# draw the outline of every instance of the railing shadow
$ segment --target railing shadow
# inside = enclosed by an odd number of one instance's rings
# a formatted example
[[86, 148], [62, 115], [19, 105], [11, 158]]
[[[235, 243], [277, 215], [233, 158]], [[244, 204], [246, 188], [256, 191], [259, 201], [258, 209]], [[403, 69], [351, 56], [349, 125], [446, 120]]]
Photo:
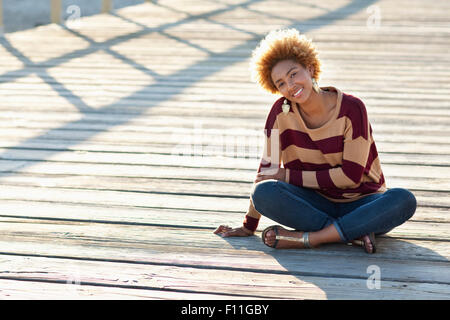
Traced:
[[[162, 33], [171, 28], [200, 19], [207, 19], [217, 15], [226, 13], [239, 8], [246, 8], [252, 4], [265, 1], [263, 0], [249, 0], [205, 13], [194, 15], [190, 15], [178, 21], [169, 23], [153, 28], [149, 28], [136, 22], [142, 29], [133, 33], [118, 36], [100, 43], [76, 31], [63, 26], [66, 30], [88, 42], [89, 46], [83, 49], [75, 50], [57, 57], [39, 63], [35, 63], [25, 56], [4, 37], [0, 37], [0, 44], [9, 52], [24, 64], [24, 68], [2, 74], [0, 83], [12, 82], [18, 79], [35, 73], [34, 69], [38, 66], [41, 73], [37, 75], [71, 104], [75, 106], [82, 115], [80, 119], [63, 125], [26, 140], [20, 144], [10, 148], [0, 154], [0, 159], [13, 159], [15, 150], [20, 149], [43, 139], [47, 136], [52, 136], [61, 130], [65, 130], [91, 120], [91, 112], [93, 108], [85, 103], [82, 99], [68, 89], [47, 72], [48, 66], [55, 67], [76, 58], [87, 56], [99, 50], [104, 50], [125, 63], [154, 77], [157, 81], [113, 103], [96, 110], [98, 112], [108, 113], [121, 106], [130, 99], [138, 99], [141, 94], [152, 92], [158, 93], [160, 86], [177, 80], [180, 76], [195, 75], [195, 81], [190, 81], [172, 88], [171, 92], [164, 95], [160, 95], [148, 102], [147, 106], [134, 113], [123, 114], [110, 128], [106, 128], [105, 131], [115, 126], [120, 126], [138, 117], [159, 104], [172, 98], [206, 77], [218, 72], [232, 65], [246, 60], [251, 55], [234, 54], [248, 49], [250, 45], [255, 45], [263, 35], [254, 35], [249, 39], [223, 53], [217, 54], [209, 53], [207, 58], [167, 76], [158, 75], [153, 71], [122, 55], [111, 49], [114, 45], [149, 34], [153, 32]], [[353, 0], [339, 9], [324, 14], [316, 18], [300, 21], [287, 26], [300, 28], [304, 32], [308, 32], [316, 28], [331, 24], [365, 8], [376, 0], [362, 1]], [[65, 140], [64, 144], [59, 146], [63, 149], [87, 140], [100, 133], [96, 131], [79, 131], [75, 141]], [[218, 57], [225, 57], [232, 55], [236, 58], [227, 64], [217, 64], [211, 63]], [[10, 172], [0, 172], [0, 177], [14, 174]], [[47, 157], [51, 157], [54, 153], [47, 153]], [[184, 41], [188, 45], [192, 45], [188, 42]], [[42, 161], [46, 159], [34, 159]], [[24, 164], [22, 169], [28, 165]]]

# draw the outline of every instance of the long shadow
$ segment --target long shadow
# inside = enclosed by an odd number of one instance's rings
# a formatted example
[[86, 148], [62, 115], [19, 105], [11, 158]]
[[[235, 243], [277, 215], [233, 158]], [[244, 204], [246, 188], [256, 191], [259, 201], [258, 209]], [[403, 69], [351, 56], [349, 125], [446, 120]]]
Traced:
[[[162, 102], [169, 100], [204, 78], [246, 58], [242, 57], [236, 59], [227, 65], [211, 63], [219, 56], [227, 56], [244, 48], [255, 39], [250, 40], [219, 55], [215, 54], [209, 54], [208, 58], [170, 75], [162, 76], [145, 67], [138, 64], [111, 49], [115, 45], [153, 33], [162, 33], [171, 28], [200, 19], [209, 18], [262, 0], [250, 0], [242, 3], [196, 15], [190, 15], [183, 19], [152, 28], [137, 24], [142, 28], [138, 32], [119, 36], [100, 43], [76, 31], [61, 25], [61, 27], [84, 40], [89, 42], [89, 47], [67, 53], [40, 63], [34, 63], [13, 46], [6, 38], [0, 36], [0, 44], [9, 52], [21, 61], [26, 67], [22, 69], [8, 72], [1, 75], [0, 83], [7, 82], [13, 82], [19, 78], [35, 74], [34, 68], [39, 67], [40, 72], [38, 76], [46, 83], [53, 87], [58, 86], [63, 88], [63, 98], [67, 100], [78, 109], [82, 117], [78, 120], [67, 123], [60, 127], [52, 129], [38, 136], [26, 140], [19, 145], [12, 147], [0, 154], [0, 159], [14, 159], [15, 150], [37, 143], [49, 136], [57, 135], [58, 131], [65, 130], [83, 123], [95, 120], [92, 116], [97, 112], [108, 113], [113, 112], [118, 108], [123, 108], [123, 105], [133, 99], [139, 99], [142, 94], [151, 92], [158, 93], [157, 97], [148, 102], [147, 106], [130, 113], [123, 113], [111, 127], [122, 125], [138, 117]], [[131, 66], [152, 76], [156, 79], [155, 83], [144, 87], [140, 90], [120, 99], [114, 103], [96, 110], [92, 113], [93, 108], [87, 105], [78, 97], [63, 86], [47, 73], [47, 66], [57, 66], [76, 58], [87, 56], [100, 50], [104, 50]], [[60, 144], [60, 148], [63, 149], [90, 139], [98, 133], [98, 131], [78, 131], [75, 140], [65, 140], [64, 144]], [[172, 92], [161, 96], [159, 91], [162, 85], [169, 83], [178, 82], [180, 77], [185, 77], [194, 74], [196, 81], [186, 81], [184, 85], [179, 85], [172, 87]], [[13, 174], [13, 172], [0, 172], [0, 176], [5, 176]], [[60, 151], [47, 153], [48, 157]], [[29, 164], [22, 164], [21, 168], [29, 166]], [[34, 161], [42, 161], [46, 159], [34, 159]], [[122, 17], [126, 22], [131, 21]]]
[[[377, 238], [378, 253], [371, 255], [365, 253], [361, 247], [350, 246], [343, 244], [333, 244], [325, 245], [315, 249], [300, 249], [278, 250], [264, 246], [259, 235], [247, 238], [222, 238], [235, 249], [241, 251], [243, 257], [248, 256], [248, 264], [254, 256], [248, 254], [248, 250], [262, 252], [273, 258], [280, 267], [274, 266], [272, 270], [267, 267], [274, 263], [270, 258], [260, 256], [258, 263], [265, 263], [265, 268], [239, 268], [239, 271], [250, 272], [259, 272], [267, 274], [278, 274], [296, 277], [300, 281], [299, 286], [306, 282], [314, 285], [318, 288], [309, 294], [304, 294], [304, 289], [295, 295], [295, 299], [362, 300], [375, 300], [386, 299], [390, 300], [413, 299], [450, 299], [450, 275], [447, 271], [450, 265], [447, 258], [430, 249], [410, 242], [385, 235]], [[294, 294], [284, 295], [282, 287], [275, 287], [271, 297], [276, 299], [291, 298]], [[229, 270], [236, 269], [230, 266]]]

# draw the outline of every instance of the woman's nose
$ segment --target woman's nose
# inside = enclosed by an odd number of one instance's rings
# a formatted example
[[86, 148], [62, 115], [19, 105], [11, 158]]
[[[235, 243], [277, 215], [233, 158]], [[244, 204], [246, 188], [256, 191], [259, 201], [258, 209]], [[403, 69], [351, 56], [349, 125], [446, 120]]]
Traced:
[[293, 79], [290, 79], [287, 81], [288, 89], [290, 89], [294, 86], [294, 82]]

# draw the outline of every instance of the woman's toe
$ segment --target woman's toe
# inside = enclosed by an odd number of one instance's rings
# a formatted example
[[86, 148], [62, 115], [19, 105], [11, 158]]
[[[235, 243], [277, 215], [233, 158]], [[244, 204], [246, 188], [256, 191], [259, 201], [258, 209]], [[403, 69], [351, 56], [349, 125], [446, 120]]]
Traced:
[[366, 246], [368, 252], [371, 253], [372, 253], [373, 249], [373, 246], [369, 237], [369, 235], [368, 237], [367, 235], [363, 237], [363, 241], [365, 242], [365, 246]]
[[272, 246], [274, 244], [276, 236], [274, 231], [270, 230], [266, 233], [265, 238], [265, 243], [269, 245], [270, 246]]

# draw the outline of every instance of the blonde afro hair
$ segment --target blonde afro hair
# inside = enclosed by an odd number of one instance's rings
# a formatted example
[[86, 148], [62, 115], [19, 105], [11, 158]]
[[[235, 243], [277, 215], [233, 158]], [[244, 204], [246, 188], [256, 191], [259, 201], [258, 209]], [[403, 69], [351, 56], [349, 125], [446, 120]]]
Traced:
[[270, 32], [259, 44], [253, 52], [250, 67], [253, 81], [257, 82], [263, 89], [275, 94], [279, 93], [271, 78], [271, 72], [273, 67], [279, 62], [285, 60], [292, 60], [300, 64], [306, 68], [313, 67], [314, 71], [313, 78], [318, 80], [321, 72], [321, 64], [316, 49], [311, 40], [300, 34], [298, 30], [294, 29], [283, 29]]

